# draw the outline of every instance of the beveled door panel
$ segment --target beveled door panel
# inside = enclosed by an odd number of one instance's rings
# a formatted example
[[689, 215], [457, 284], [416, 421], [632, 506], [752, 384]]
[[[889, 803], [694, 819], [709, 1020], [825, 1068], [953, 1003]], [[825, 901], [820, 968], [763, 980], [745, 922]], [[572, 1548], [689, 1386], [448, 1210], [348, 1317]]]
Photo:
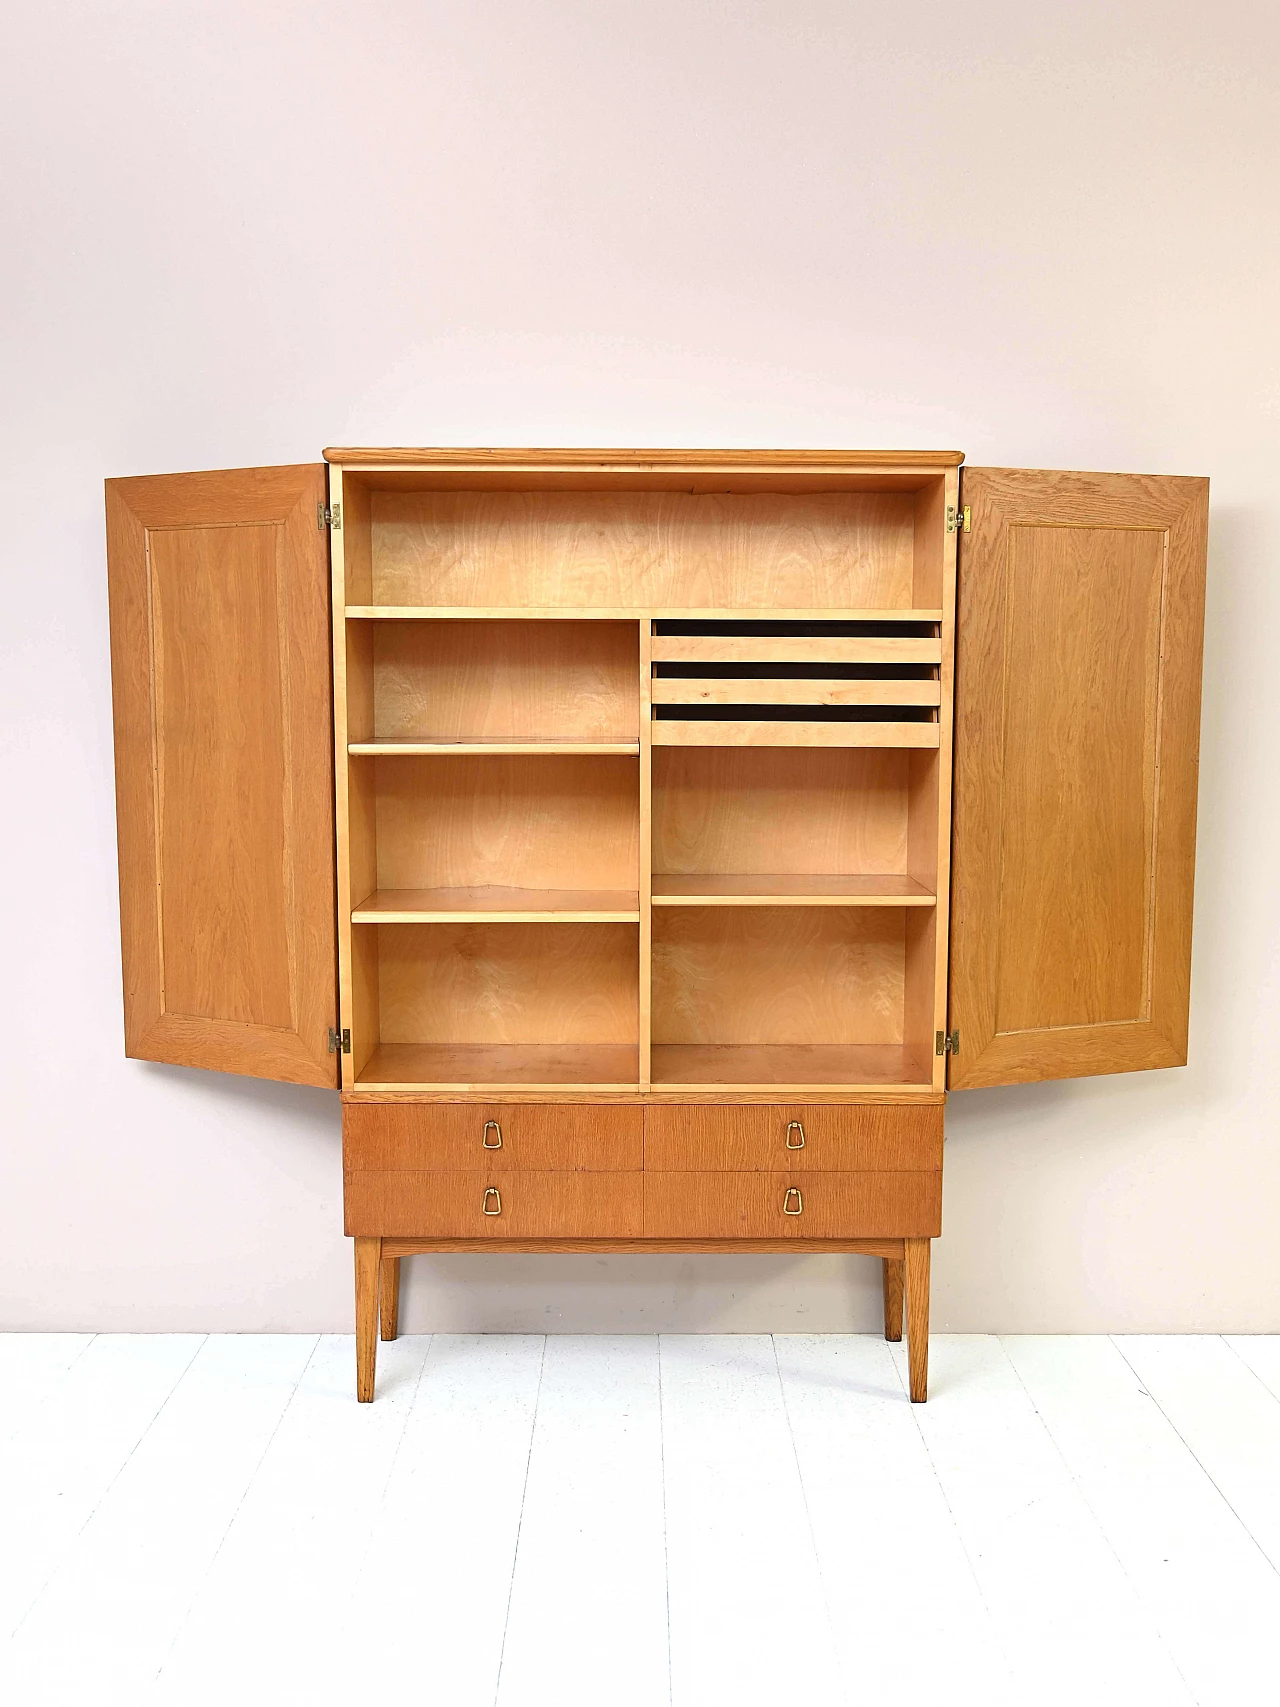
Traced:
[[336, 1012], [331, 680], [327, 532], [316, 519], [326, 491], [323, 465], [111, 480], [106, 489], [126, 1049], [130, 1056], [325, 1086], [337, 1084], [337, 1059], [327, 1047]]
[[958, 604], [949, 1026], [961, 1036], [948, 1073], [951, 1088], [1178, 1065], [1186, 1061], [1208, 481], [1195, 479], [966, 469], [961, 489], [972, 531], [961, 539]]

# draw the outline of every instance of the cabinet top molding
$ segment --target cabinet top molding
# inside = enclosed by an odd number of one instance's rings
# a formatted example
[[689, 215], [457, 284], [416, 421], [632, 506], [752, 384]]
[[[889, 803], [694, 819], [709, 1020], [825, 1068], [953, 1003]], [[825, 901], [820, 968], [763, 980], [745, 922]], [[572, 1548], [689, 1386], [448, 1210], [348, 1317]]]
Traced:
[[353, 468], [395, 465], [446, 469], [489, 468], [552, 468], [654, 472], [721, 469], [856, 470], [861, 469], [940, 470], [960, 466], [965, 453], [956, 451], [773, 449], [534, 448], [484, 447], [443, 448], [403, 447], [327, 447], [322, 454], [328, 463]]

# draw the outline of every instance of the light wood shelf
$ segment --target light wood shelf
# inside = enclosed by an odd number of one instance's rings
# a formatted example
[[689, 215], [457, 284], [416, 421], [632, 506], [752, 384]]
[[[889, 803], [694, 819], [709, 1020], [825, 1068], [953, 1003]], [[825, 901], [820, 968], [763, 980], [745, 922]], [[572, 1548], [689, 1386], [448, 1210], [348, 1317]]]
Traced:
[[940, 683], [936, 680], [852, 679], [800, 679], [780, 677], [721, 678], [660, 677], [651, 683], [651, 703], [666, 705], [744, 705], [881, 706], [916, 705], [936, 707], [940, 704]]
[[636, 890], [560, 889], [486, 885], [476, 886], [376, 890], [352, 910], [352, 924], [492, 922], [524, 923], [535, 922], [639, 922], [638, 894]]
[[871, 874], [814, 875], [654, 874], [652, 899], [655, 906], [851, 906], [935, 907], [937, 897], [927, 886], [908, 876], [875, 873]]
[[[653, 663], [707, 664], [712, 663], [755, 664], [940, 664], [941, 639], [875, 635], [857, 637], [714, 635], [654, 636]], [[926, 612], [882, 613], [886, 621], [938, 620], [938, 616]]]
[[516, 1045], [420, 1044], [382, 1044], [375, 1050], [356, 1080], [356, 1090], [425, 1091], [445, 1090], [515, 1092], [524, 1089], [610, 1091], [637, 1090], [639, 1053], [635, 1045], [520, 1044]]
[[931, 1089], [931, 1072], [907, 1049], [899, 1045], [721, 1045], [654, 1045], [652, 1049], [652, 1080], [655, 1091], [676, 1087], [713, 1094], [716, 1090], [802, 1091], [837, 1085], [846, 1090], [909, 1087]]
[[[523, 620], [628, 621], [651, 620], [679, 622], [741, 620], [744, 614], [741, 608], [625, 606], [608, 607], [552, 606], [524, 607], [502, 606], [458, 606], [436, 607], [391, 604], [347, 605], [344, 613], [349, 620]], [[768, 609], [768, 621], [907, 622], [938, 623], [944, 618], [940, 608]], [[907, 655], [900, 651], [888, 655], [902, 660]], [[826, 652], [833, 661], [845, 654]], [[837, 639], [833, 644], [846, 647], [851, 643]], [[898, 641], [897, 645], [927, 643]], [[827, 648], [834, 642], [824, 641], [818, 643]], [[771, 658], [783, 655], [773, 651]]]
[[348, 743], [348, 752], [353, 756], [458, 756], [559, 754], [600, 755], [639, 755], [639, 740], [590, 740], [548, 737], [509, 739], [440, 739], [386, 738]]
[[651, 739], [655, 746], [758, 747], [938, 748], [941, 728], [938, 722], [856, 721], [810, 722], [786, 720], [702, 720], [654, 719]]

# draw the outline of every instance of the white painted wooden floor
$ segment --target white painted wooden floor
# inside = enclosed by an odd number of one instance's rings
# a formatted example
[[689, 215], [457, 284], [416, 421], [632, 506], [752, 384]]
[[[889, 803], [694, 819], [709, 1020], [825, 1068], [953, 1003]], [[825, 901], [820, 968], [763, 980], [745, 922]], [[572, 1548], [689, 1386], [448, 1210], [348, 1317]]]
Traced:
[[1280, 1690], [1280, 1338], [934, 1338], [931, 1403], [908, 1405], [902, 1349], [868, 1337], [414, 1337], [380, 1349], [377, 1403], [356, 1406], [349, 1337], [0, 1336], [0, 1619], [9, 1638], [0, 1669], [0, 1700], [14, 1705], [353, 1703], [386, 1692], [447, 1707], [651, 1707], [872, 1702], [1275, 1705]]

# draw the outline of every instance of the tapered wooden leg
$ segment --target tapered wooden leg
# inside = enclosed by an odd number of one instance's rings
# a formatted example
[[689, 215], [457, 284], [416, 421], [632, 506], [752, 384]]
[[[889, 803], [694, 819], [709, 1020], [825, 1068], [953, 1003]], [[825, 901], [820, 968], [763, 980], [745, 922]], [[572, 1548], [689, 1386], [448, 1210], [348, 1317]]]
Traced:
[[884, 1335], [887, 1341], [898, 1342], [902, 1337], [904, 1282], [904, 1263], [902, 1259], [883, 1258]]
[[925, 1402], [927, 1398], [930, 1269], [931, 1243], [929, 1239], [909, 1239], [905, 1239], [905, 1284], [910, 1397], [913, 1402]]
[[357, 1379], [357, 1397], [360, 1402], [371, 1402], [374, 1396], [377, 1345], [379, 1284], [382, 1242], [380, 1237], [356, 1237], [354, 1241]]
[[380, 1310], [381, 1340], [394, 1341], [398, 1334], [398, 1313], [401, 1258], [396, 1257], [381, 1259], [380, 1294]]

